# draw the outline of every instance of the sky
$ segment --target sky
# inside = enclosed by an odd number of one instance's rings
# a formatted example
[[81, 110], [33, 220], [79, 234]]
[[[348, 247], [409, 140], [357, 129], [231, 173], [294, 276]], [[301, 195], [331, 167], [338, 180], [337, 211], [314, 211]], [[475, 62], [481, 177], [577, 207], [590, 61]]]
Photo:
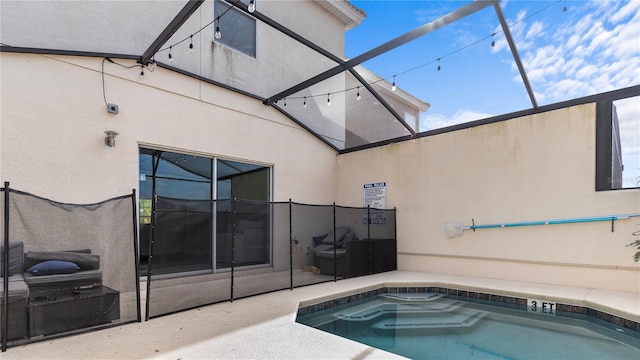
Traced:
[[[588, 0], [502, 0], [500, 4], [539, 106], [555, 103], [625, 87], [640, 85], [640, 0], [623, 1]], [[430, 109], [421, 115], [420, 131], [432, 129], [526, 109], [533, 107], [493, 7], [489, 7], [432, 32], [414, 41], [364, 63], [365, 67], [431, 105]], [[364, 11], [367, 15], [360, 25], [346, 33], [346, 58], [352, 58], [465, 5], [471, 1], [367, 0], [351, 0], [352, 4]], [[640, 186], [640, 99], [617, 103], [623, 153], [625, 186]]]

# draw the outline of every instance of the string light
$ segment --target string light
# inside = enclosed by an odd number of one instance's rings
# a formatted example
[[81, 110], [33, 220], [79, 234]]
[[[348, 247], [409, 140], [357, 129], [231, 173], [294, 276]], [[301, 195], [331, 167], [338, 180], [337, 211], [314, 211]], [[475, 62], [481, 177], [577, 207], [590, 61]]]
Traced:
[[192, 54], [194, 52], [193, 37], [193, 35], [191, 35], [190, 38], [189, 50]]
[[[445, 55], [428, 62], [422, 64], [393, 75], [392, 87], [391, 88], [393, 92], [397, 89], [396, 82], [396, 77], [416, 70], [423, 67], [436, 62], [438, 63], [437, 70], [441, 70], [440, 60], [453, 55], [492, 37], [491, 47], [495, 47], [495, 35], [496, 35], [503, 30], [499, 30], [491, 34], [460, 48]], [[512, 27], [541, 13], [560, 3], [560, 0], [559, 0], [515, 22], [507, 25]], [[339, 91], [334, 91], [333, 93], [345, 93], [352, 90], [356, 90], [356, 99], [361, 101], [361, 95], [359, 90], [360, 86], [349, 88]], [[290, 97], [290, 99], [304, 99], [303, 105], [306, 109], [306, 98], [310, 96], [306, 96], [302, 97]], [[372, 85], [384, 81], [389, 81], [386, 79], [381, 78], [367, 84]], [[327, 93], [327, 105], [331, 106], [330, 96], [332, 93]], [[324, 96], [320, 94], [318, 95], [311, 95], [310, 98]], [[276, 99], [275, 104], [279, 103]], [[562, 11], [566, 11], [566, 7]]]
[[491, 47], [495, 47], [495, 37], [496, 33], [493, 33], [492, 36], [493, 38], [491, 43]]
[[252, 13], [254, 12], [256, 8], [255, 5], [255, 1], [253, 0], [251, 0], [249, 3], [247, 10], [250, 12], [248, 13]]
[[171, 53], [172, 47], [171, 45], [169, 48], [169, 50], [168, 57], [171, 63], [173, 63], [173, 61], [174, 61]]
[[216, 19], [217, 23], [216, 29], [214, 35], [215, 39], [219, 40], [222, 37], [219, 26], [220, 21], [220, 17], [219, 17]]
[[307, 107], [306, 96], [304, 98], [303, 104], [303, 108], [306, 108]]
[[567, 10], [566, 1], [567, 0], [564, 0], [564, 6], [562, 10], [563, 12], [567, 12], [568, 8]]
[[287, 108], [287, 105], [286, 98], [284, 98], [284, 108]]

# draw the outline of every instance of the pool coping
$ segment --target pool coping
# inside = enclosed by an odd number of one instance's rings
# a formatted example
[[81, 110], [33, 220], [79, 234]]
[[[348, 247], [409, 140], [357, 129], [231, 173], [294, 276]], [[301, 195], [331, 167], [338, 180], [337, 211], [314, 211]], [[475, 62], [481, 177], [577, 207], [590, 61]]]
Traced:
[[324, 296], [308, 300], [300, 301], [296, 317], [309, 314], [381, 294], [390, 293], [440, 293], [458, 299], [470, 302], [491, 305], [499, 305], [516, 310], [528, 312], [528, 301], [534, 299], [539, 302], [552, 303], [556, 316], [583, 320], [623, 332], [632, 337], [640, 339], [640, 314], [632, 313], [583, 298], [579, 298], [539, 293], [491, 289], [485, 287], [465, 286], [458, 284], [435, 282], [407, 283], [392, 282], [383, 282], [349, 290], [341, 293], [328, 294]]

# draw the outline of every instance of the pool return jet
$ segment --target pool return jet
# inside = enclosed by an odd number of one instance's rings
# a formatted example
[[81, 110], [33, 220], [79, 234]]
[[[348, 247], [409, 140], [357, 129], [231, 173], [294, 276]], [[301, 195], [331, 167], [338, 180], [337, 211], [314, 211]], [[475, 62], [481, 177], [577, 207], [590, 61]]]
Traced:
[[614, 215], [593, 217], [571, 218], [550, 220], [534, 221], [520, 222], [500, 223], [480, 225], [476, 225], [474, 220], [472, 218], [472, 225], [463, 225], [462, 222], [456, 221], [447, 221], [442, 224], [442, 233], [447, 238], [453, 238], [462, 236], [465, 230], [472, 230], [475, 232], [476, 229], [501, 228], [546, 225], [551, 225], [577, 223], [609, 221], [611, 221], [611, 230], [614, 231], [614, 222], [617, 220], [625, 220], [634, 217], [640, 217], [640, 213], [631, 213], [629, 214]]

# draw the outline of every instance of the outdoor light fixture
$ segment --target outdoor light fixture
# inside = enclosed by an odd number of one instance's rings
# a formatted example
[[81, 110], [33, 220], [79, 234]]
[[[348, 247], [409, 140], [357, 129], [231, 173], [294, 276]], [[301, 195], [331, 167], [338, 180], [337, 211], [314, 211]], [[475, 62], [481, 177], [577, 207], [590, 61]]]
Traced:
[[255, 1], [253, 0], [251, 0], [248, 5], [247, 11], [248, 9], [249, 13], [253, 13], [254, 12], [256, 8], [255, 5]]
[[330, 94], [331, 93], [327, 94], [327, 106], [330, 106], [331, 105]]
[[221, 17], [217, 17], [216, 19], [217, 23], [216, 29], [214, 35], [215, 39], [219, 40], [221, 38], [221, 34], [219, 26], [220, 18]]
[[357, 89], [357, 93], [356, 97], [357, 101], [360, 101], [361, 99], [361, 95], [359, 89], [360, 86], [358, 86]]
[[303, 108], [306, 108], [307, 107], [306, 96], [304, 98], [303, 104]]
[[173, 61], [174, 61], [171, 53], [172, 47], [171, 45], [169, 48], [169, 50], [168, 57], [171, 63], [173, 63]]
[[190, 36], [189, 52], [193, 53], [194, 49], [193, 42], [193, 35]]
[[397, 87], [395, 81], [396, 74], [395, 76], [394, 74], [393, 79], [394, 79], [392, 85], [391, 89], [392, 91], [396, 91]]
[[104, 142], [106, 146], [110, 147], [114, 147], [115, 145], [115, 138], [118, 134], [117, 132], [113, 131], [105, 131], [105, 135], [106, 134]]

